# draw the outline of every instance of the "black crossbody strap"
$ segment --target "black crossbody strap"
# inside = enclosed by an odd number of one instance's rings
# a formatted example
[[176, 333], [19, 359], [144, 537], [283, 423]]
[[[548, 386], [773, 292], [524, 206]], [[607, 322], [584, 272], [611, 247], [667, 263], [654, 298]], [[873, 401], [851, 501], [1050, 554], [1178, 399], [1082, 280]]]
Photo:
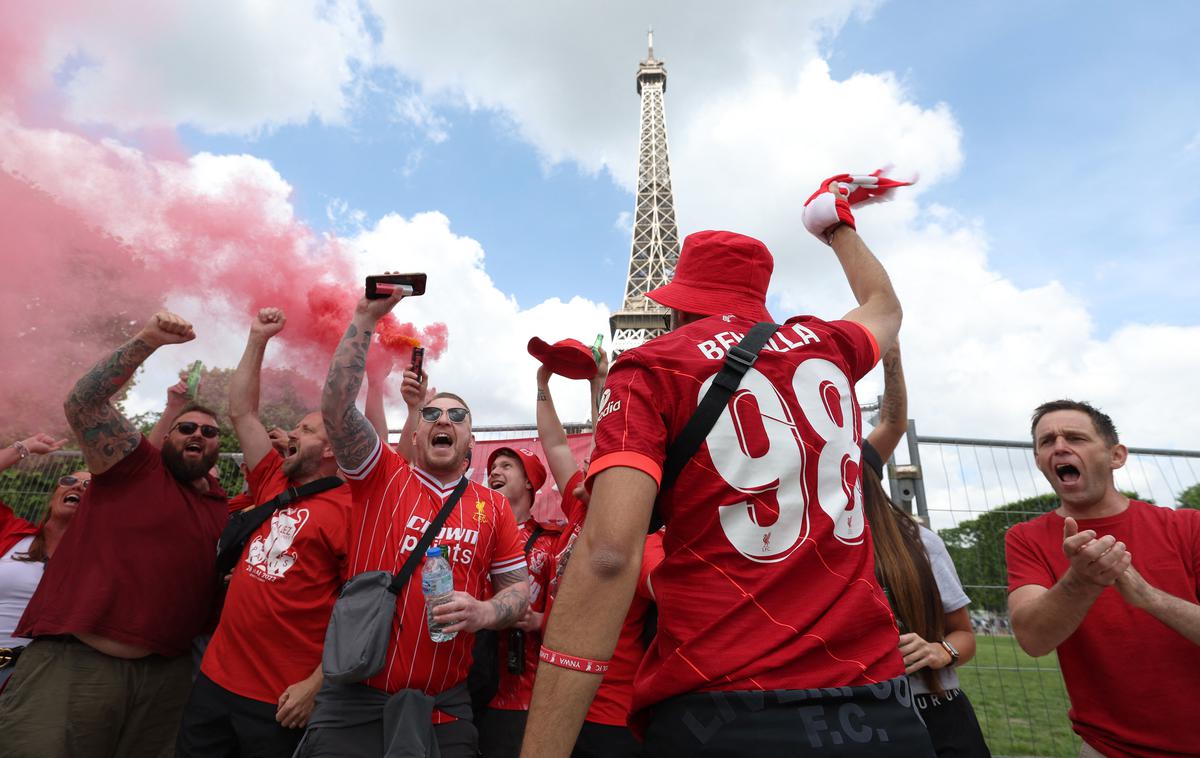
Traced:
[[[345, 481], [338, 476], [327, 476], [296, 487], [289, 487], [270, 500], [245, 513], [240, 521], [237, 534], [234, 538], [243, 544], [255, 532], [277, 511], [300, 499], [344, 485]], [[218, 544], [218, 555], [229, 546]], [[239, 545], [238, 549], [239, 555], [241, 550]]]
[[389, 591], [398, 595], [407, 583], [428, 548], [441, 530], [450, 513], [458, 502], [468, 486], [468, 480], [464, 475], [435, 518], [428, 527], [398, 573], [394, 575], [393, 580], [389, 587]]
[[[672, 487], [682, 470], [697, 451], [713, 427], [746, 373], [755, 363], [762, 348], [780, 327], [770, 322], [758, 322], [740, 342], [728, 351], [723, 365], [687, 423], [668, 449], [659, 490], [659, 496]], [[650, 532], [656, 531], [662, 524], [656, 509], [651, 519]]]
[[524, 552], [527, 557], [531, 551], [536, 541], [546, 530], [539, 524], [536, 523], [531, 535], [527, 540], [524, 547]]

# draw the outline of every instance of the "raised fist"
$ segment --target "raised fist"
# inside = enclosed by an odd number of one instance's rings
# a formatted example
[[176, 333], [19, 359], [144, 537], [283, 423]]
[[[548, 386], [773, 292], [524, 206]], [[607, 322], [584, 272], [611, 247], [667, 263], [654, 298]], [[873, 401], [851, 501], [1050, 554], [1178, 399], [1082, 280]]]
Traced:
[[842, 224], [857, 228], [851, 207], [886, 200], [893, 188], [912, 185], [916, 181], [900, 181], [886, 177], [884, 168], [870, 174], [863, 175], [839, 174], [824, 180], [815, 193], [806, 201], [803, 214], [803, 221], [806, 229], [820, 240], [829, 244], [832, 230]]
[[251, 325], [251, 333], [268, 339], [281, 332], [286, 323], [286, 317], [282, 309], [271, 307], [261, 308]]
[[169, 344], [180, 344], [193, 340], [196, 336], [192, 325], [180, 316], [164, 310], [156, 313], [142, 329], [139, 336], [154, 348]]

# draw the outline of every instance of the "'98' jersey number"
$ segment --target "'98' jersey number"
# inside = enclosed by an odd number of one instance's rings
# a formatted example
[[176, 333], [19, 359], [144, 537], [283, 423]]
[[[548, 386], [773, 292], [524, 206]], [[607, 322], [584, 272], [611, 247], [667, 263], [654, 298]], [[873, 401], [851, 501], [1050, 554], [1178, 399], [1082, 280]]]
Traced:
[[[727, 538], [739, 552], [752, 561], [767, 563], [782, 561], [797, 548], [809, 532], [809, 509], [814, 501], [834, 522], [833, 535], [840, 541], [854, 546], [863, 542], [864, 522], [858, 472], [861, 453], [856, 429], [857, 415], [852, 399], [849, 381], [839, 367], [827, 360], [812, 357], [797, 365], [790, 387], [791, 400], [758, 370], [750, 368], [706, 440], [717, 473], [735, 490], [752, 496], [745, 501], [719, 507], [720, 522]], [[778, 505], [778, 517], [768, 525], [762, 523], [753, 500], [774, 490]], [[805, 440], [792, 409], [797, 407], [819, 439]], [[816, 465], [816, 491], [806, 485], [806, 470]], [[699, 397], [707, 391], [715, 376], [700, 386]]]

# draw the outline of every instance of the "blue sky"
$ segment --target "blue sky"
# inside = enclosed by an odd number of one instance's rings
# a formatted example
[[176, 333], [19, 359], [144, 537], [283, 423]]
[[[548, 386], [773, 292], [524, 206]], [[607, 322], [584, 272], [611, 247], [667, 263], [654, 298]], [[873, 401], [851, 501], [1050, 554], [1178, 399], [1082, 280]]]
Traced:
[[[905, 306], [904, 336], [914, 415], [928, 432], [1005, 438], [1022, 437], [1029, 409], [1051, 396], [1093, 399], [1124, 421], [1136, 444], [1200, 448], [1200, 408], [1170, 400], [1183, 416], [1171, 429], [1160, 424], [1162, 398], [1190, 397], [1200, 366], [1200, 274], [1195, 264], [1200, 228], [1200, 100], [1197, 96], [1199, 5], [1180, 2], [1138, 7], [1113, 3], [931, 3], [824, 0], [819, 2], [626, 0], [568, 5], [529, 0], [475, 6], [343, 0], [249, 4], [233, 0], [181, 0], [145, 17], [137, 0], [83, 4], [71, 18], [42, 13], [42, 80], [30, 109], [2, 136], [21, 146], [0, 158], [112, 236], [142, 235], [149, 248], [176, 238], [169, 202], [246, 185], [261, 189], [261, 217], [336, 235], [362, 257], [359, 268], [421, 269], [458, 289], [458, 301], [428, 297], [410, 306], [414, 323], [447, 322], [452, 345], [436, 365], [500, 423], [530, 420], [528, 336], [591, 338], [622, 299], [630, 240], [619, 219], [631, 213], [639, 109], [633, 78], [649, 24], [669, 71], [667, 119], [681, 231], [727, 227], [762, 237], [776, 254], [773, 312], [798, 309], [836, 317], [854, 303], [829, 250], [802, 231], [799, 206], [822, 178], [838, 171], [869, 171], [887, 162], [922, 172], [921, 185], [859, 215], [864, 236], [888, 266]], [[229, 311], [229, 327], [196, 349], [207, 364], [232, 365], [240, 351], [241, 314]], [[182, 162], [137, 149], [176, 134], [188, 152], [213, 155]], [[563, 413], [582, 419], [587, 401], [581, 391]], [[51, 132], [59, 125], [85, 142], [69, 146]], [[100, 202], [114, 191], [131, 196], [121, 209]], [[860, 392], [875, 395], [879, 376], [868, 376]]]
[[[1192, 35], [1200, 19], [1195, 6], [1181, 3], [1155, 14], [1123, 4], [947, 4], [883, 3], [867, 20], [856, 16], [821, 44], [836, 80], [860, 72], [896, 72], [912, 100], [926, 107], [945, 102], [961, 128], [965, 161], [957, 175], [939, 184], [923, 197], [984, 223], [994, 269], [1024, 288], [1055, 278], [1090, 304], [1101, 336], [1129, 321], [1182, 324], [1194, 322], [1197, 275], [1172, 276], [1173, 271], [1190, 269], [1200, 225], [1200, 195], [1193, 181], [1173, 182], [1200, 169], [1200, 102], [1194, 85], [1200, 61]], [[439, 142], [394, 115], [395, 97], [417, 87], [397, 74], [378, 75], [350, 113], [348, 125], [325, 125], [312, 118], [303, 126], [284, 126], [249, 137], [218, 136], [187, 126], [180, 131], [188, 148], [223, 153], [249, 152], [269, 160], [294, 188], [298, 214], [317, 229], [330, 229], [327, 206], [337, 198], [373, 220], [390, 211], [405, 215], [436, 208], [450, 217], [454, 232], [477, 239], [487, 252], [489, 275], [523, 304], [576, 294], [616, 306], [621, 295], [629, 236], [613, 222], [634, 203], [607, 171], [590, 172], [569, 161], [550, 165], [501, 112], [446, 103], [435, 108], [447, 138]], [[626, 118], [631, 135], [637, 128], [637, 100], [630, 82]], [[670, 58], [670, 29], [660, 29], [660, 55]], [[690, 75], [675, 66], [674, 78]]]

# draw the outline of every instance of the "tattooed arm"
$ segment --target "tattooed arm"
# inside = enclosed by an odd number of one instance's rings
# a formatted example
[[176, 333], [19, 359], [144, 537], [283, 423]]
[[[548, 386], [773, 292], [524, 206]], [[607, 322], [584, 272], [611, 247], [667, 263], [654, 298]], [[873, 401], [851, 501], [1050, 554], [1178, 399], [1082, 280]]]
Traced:
[[886, 463], [899, 443], [907, 428], [907, 396], [903, 370], [901, 364], [899, 343], [898, 342], [881, 358], [884, 369], [884, 391], [879, 412], [879, 423], [868, 436], [868, 440]]
[[512, 626], [521, 619], [529, 605], [529, 585], [527, 569], [522, 568], [492, 576], [494, 596], [486, 601], [482, 601], [467, 593], [456, 591], [450, 600], [434, 608], [434, 620], [448, 625], [445, 631], [452, 633], [460, 631], [475, 632], [484, 629], [504, 629]]
[[183, 343], [196, 338], [191, 324], [172, 313], [163, 311], [156, 314], [135, 337], [98, 363], [77, 382], [65, 401], [64, 409], [67, 420], [78, 437], [88, 469], [94, 476], [105, 472], [134, 450], [139, 443], [141, 435], [137, 428], [114, 407], [110, 400], [135, 371], [155, 350], [164, 345]]
[[366, 357], [377, 322], [394, 308], [403, 296], [398, 290], [391, 297], [375, 300], [361, 299], [356, 308], [354, 316], [333, 356], [323, 391], [321, 406], [324, 425], [339, 465], [345, 471], [359, 468], [377, 444], [379, 434], [355, 404], [363, 381], [366, 365]]

